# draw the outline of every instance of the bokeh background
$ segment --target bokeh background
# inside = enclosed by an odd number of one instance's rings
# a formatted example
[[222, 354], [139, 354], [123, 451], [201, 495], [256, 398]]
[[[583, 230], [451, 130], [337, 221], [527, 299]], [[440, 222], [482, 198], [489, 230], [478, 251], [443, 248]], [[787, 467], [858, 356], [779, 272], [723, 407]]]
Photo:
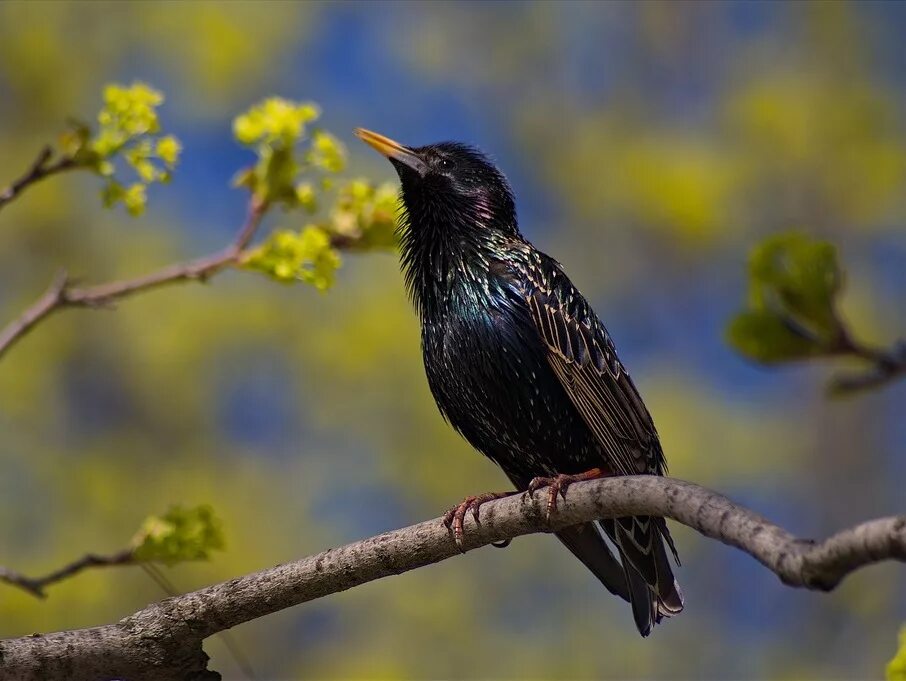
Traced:
[[[673, 474], [720, 490], [800, 534], [816, 537], [873, 516], [903, 512], [906, 468], [906, 386], [835, 402], [821, 392], [828, 365], [769, 370], [744, 362], [723, 341], [724, 326], [745, 297], [745, 254], [764, 236], [794, 227], [836, 242], [849, 272], [843, 312], [866, 341], [889, 343], [906, 329], [906, 3], [510, 3], [502, 4], [66, 3], [0, 2], [0, 185], [21, 174], [43, 142], [54, 140], [68, 114], [92, 118], [104, 83], [142, 79], [165, 91], [164, 123], [186, 146], [173, 184], [151, 189], [149, 211], [139, 219], [99, 207], [97, 179], [85, 173], [55, 178], [30, 191], [0, 215], [0, 312], [5, 323], [39, 295], [61, 266], [86, 283], [131, 275], [226, 244], [241, 219], [245, 198], [228, 180], [251, 156], [231, 139], [231, 118], [268, 94], [320, 102], [324, 124], [350, 146], [349, 174], [393, 181], [392, 169], [350, 135], [359, 124], [416, 145], [449, 138], [475, 143], [493, 155], [514, 184], [524, 233], [560, 260], [605, 320], [655, 417]], [[324, 295], [305, 285], [284, 286], [252, 273], [225, 273], [208, 286], [184, 285], [128, 299], [113, 312], [69, 311], [51, 319], [0, 361], [0, 564], [39, 574], [83, 553], [121, 549], [144, 517], [174, 503], [211, 503], [223, 518], [228, 547], [208, 563], [177, 566], [167, 575], [183, 591], [437, 515], [467, 494], [504, 487], [503, 476], [447, 427], [436, 412], [423, 376], [416, 329], [393, 254], [346, 255], [335, 287]], [[888, 564], [857, 573], [830, 595], [791, 590], [745, 555], [676, 526], [687, 611], [643, 641], [635, 634], [628, 606], [614, 599], [553, 539], [538, 535], [369, 585], [239, 627], [233, 634], [260, 678], [722, 678], [878, 678], [906, 614], [903, 570]], [[104, 624], [163, 596], [140, 569], [95, 570], [52, 588], [46, 602], [0, 586], [0, 636]], [[232, 678], [244, 678], [218, 638], [205, 644], [216, 668]]]

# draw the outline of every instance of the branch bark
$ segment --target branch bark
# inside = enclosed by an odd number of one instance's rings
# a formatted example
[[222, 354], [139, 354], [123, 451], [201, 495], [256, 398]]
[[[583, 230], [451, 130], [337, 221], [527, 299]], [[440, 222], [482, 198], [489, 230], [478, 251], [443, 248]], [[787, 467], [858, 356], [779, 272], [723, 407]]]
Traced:
[[104, 284], [79, 288], [69, 286], [65, 272], [58, 274], [46, 292], [19, 317], [0, 330], [0, 359], [18, 341], [42, 321], [56, 311], [69, 307], [81, 307], [96, 308], [108, 306], [117, 299], [166, 285], [189, 280], [205, 281], [225, 268], [237, 264], [254, 236], [268, 207], [266, 203], [251, 197], [246, 219], [232, 243], [220, 251], [207, 256], [181, 263], [170, 265], [159, 270], [133, 279], [112, 281]]
[[[220, 675], [208, 669], [202, 642], [207, 637], [253, 619], [381, 578], [402, 573], [456, 556], [459, 552], [448, 530], [438, 518], [155, 603], [111, 625], [0, 641], [0, 680], [128, 678], [132, 681], [218, 679]], [[786, 585], [824, 591], [833, 589], [846, 575], [862, 567], [886, 560], [906, 561], [906, 515], [873, 520], [838, 533], [821, 542], [798, 538], [784, 529], [715, 492], [689, 482], [652, 476], [633, 476], [575, 483], [549, 523], [545, 519], [547, 490], [539, 490], [529, 499], [517, 495], [483, 505], [479, 524], [468, 515], [463, 546], [464, 551], [535, 532], [547, 532], [596, 519], [635, 515], [651, 515], [671, 518], [711, 538], [744, 550], [776, 574]]]
[[76, 161], [67, 155], [60, 156], [56, 161], [51, 161], [54, 152], [50, 146], [45, 146], [39, 153], [26, 173], [6, 187], [0, 191], [0, 211], [6, 205], [11, 202], [29, 186], [45, 178], [63, 171], [77, 167]]

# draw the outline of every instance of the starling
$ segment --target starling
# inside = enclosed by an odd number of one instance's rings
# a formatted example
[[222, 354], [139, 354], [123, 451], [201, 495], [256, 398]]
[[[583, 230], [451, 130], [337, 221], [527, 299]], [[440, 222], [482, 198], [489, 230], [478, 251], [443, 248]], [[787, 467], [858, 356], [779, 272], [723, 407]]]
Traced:
[[[557, 493], [565, 497], [567, 485], [577, 480], [616, 475], [665, 475], [666, 463], [651, 416], [619, 358], [607, 330], [555, 260], [535, 248], [519, 232], [513, 194], [503, 174], [476, 148], [451, 142], [409, 148], [374, 132], [357, 128], [356, 135], [390, 160], [400, 177], [405, 210], [400, 221], [401, 266], [408, 292], [421, 321], [421, 346], [429, 387], [444, 418], [478, 450], [500, 466], [518, 491], [548, 486], [548, 513], [555, 510]], [[667, 557], [665, 542], [678, 565], [678, 557], [663, 517], [634, 516], [576, 525], [555, 534], [612, 593], [630, 602], [637, 629], [646, 637], [654, 624], [683, 610], [683, 599]], [[470, 509], [476, 517], [480, 503], [513, 492], [469, 497], [447, 516], [461, 541], [463, 515]], [[605, 538], [610, 540], [621, 558], [618, 562]]]

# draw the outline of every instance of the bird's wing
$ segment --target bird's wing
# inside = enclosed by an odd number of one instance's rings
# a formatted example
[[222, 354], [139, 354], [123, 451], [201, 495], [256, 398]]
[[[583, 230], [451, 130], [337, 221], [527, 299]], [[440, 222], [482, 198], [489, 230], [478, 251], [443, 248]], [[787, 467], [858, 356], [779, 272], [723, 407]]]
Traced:
[[[581, 294], [576, 290], [556, 262], [543, 254], [529, 248], [527, 257], [516, 260], [516, 281], [540, 340], [547, 351], [547, 359], [569, 398], [600, 444], [605, 467], [609, 473], [618, 475], [665, 474], [666, 465], [653, 421], [634, 384], [617, 356], [614, 345], [605, 328]], [[601, 521], [601, 527], [618, 547], [625, 572], [625, 580], [637, 627], [646, 636], [656, 621], [682, 611], [683, 599], [672, 573], [664, 548], [664, 540], [679, 561], [664, 520], [643, 515]], [[588, 565], [585, 548], [563, 539], [567, 546]], [[605, 559], [599, 548], [591, 555], [596, 561]]]
[[575, 406], [606, 452], [610, 469], [614, 474], [629, 475], [651, 473], [664, 475], [666, 467], [653, 421], [634, 384], [617, 356], [614, 345], [607, 331], [583, 297], [572, 285], [555, 261], [536, 252], [535, 258], [519, 266], [522, 283], [522, 292], [538, 334], [548, 350], [548, 361]]
[[[600, 444], [608, 472], [618, 475], [651, 474], [666, 474], [666, 465], [653, 421], [634, 384], [617, 356], [614, 345], [605, 328], [581, 294], [577, 291], [555, 261], [535, 251], [518, 265], [523, 295], [536, 330], [547, 349], [547, 358], [565, 391]], [[665, 522], [660, 518], [636, 516], [602, 521], [601, 526], [619, 548], [637, 627], [644, 636], [660, 618], [678, 613], [683, 609], [683, 599], [672, 573], [664, 548], [666, 542], [678, 563], [678, 557]], [[565, 542], [576, 555], [582, 556], [569, 542]]]

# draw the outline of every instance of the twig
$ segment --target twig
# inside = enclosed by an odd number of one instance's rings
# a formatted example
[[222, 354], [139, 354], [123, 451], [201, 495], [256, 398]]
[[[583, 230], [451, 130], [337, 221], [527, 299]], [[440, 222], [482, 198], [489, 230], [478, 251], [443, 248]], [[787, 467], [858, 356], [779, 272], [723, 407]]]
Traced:
[[[379, 579], [459, 556], [460, 552], [440, 518], [418, 524], [152, 604], [117, 623], [99, 627], [0, 641], [0, 679], [27, 681], [49, 678], [128, 678], [132, 681], [220, 679], [217, 673], [209, 670], [201, 641], [215, 633], [280, 610]], [[537, 491], [527, 503], [519, 494], [483, 505], [480, 525], [467, 516], [463, 549], [468, 550], [533, 532], [546, 532], [596, 519], [647, 514], [671, 518], [705, 535], [745, 551], [775, 573], [785, 585], [830, 591], [848, 574], [865, 566], [892, 559], [906, 562], [906, 516], [877, 519], [840, 532], [821, 542], [799, 539], [787, 531], [717, 493], [691, 483], [652, 475], [594, 480], [574, 484], [549, 524], [545, 519], [546, 490]]]
[[68, 286], [65, 275], [58, 275], [47, 292], [20, 316], [0, 331], [0, 357], [37, 324], [55, 311], [68, 307], [83, 307], [96, 308], [108, 306], [115, 300], [132, 294], [166, 285], [189, 280], [205, 281], [226, 267], [236, 264], [253, 238], [269, 205], [253, 197], [250, 201], [247, 217], [232, 243], [222, 250], [210, 255], [186, 262], [170, 265], [155, 272], [132, 279], [114, 281], [94, 286], [78, 288]]
[[7, 204], [11, 202], [29, 186], [45, 178], [68, 169], [78, 167], [73, 158], [63, 155], [55, 161], [51, 162], [53, 151], [50, 146], [45, 146], [40, 152], [26, 173], [6, 187], [0, 191], [0, 211]]
[[870, 366], [867, 371], [841, 373], [832, 379], [829, 388], [830, 392], [836, 394], [845, 394], [881, 386], [906, 374], [906, 342], [898, 341], [889, 351], [870, 347], [853, 339], [841, 324], [841, 336], [835, 354], [857, 358], [866, 361]]
[[19, 339], [29, 332], [36, 324], [45, 318], [64, 303], [65, 297], [64, 293], [67, 283], [67, 277], [65, 272], [61, 272], [56, 275], [46, 292], [30, 307], [19, 317], [0, 330], [0, 357]]
[[38, 578], [31, 578], [13, 570], [0, 566], [0, 580], [24, 590], [39, 598], [44, 598], [46, 587], [71, 577], [90, 567], [101, 567], [118, 566], [135, 564], [132, 549], [125, 549], [116, 553], [108, 555], [87, 554], [57, 570]]

